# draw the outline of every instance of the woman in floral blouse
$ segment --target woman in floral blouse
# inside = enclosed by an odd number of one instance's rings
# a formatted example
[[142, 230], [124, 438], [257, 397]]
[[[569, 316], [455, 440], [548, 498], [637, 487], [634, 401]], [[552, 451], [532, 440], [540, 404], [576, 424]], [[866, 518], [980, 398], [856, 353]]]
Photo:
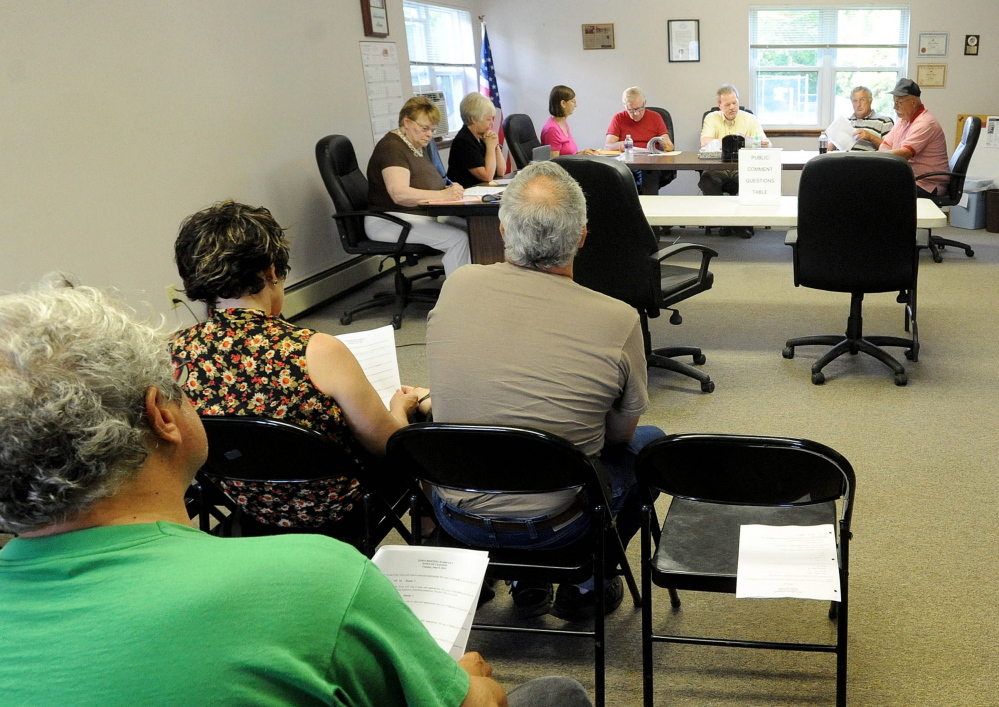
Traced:
[[[176, 367], [186, 369], [185, 392], [201, 415], [250, 415], [283, 420], [325, 433], [362, 464], [366, 454], [384, 457], [387, 440], [395, 430], [408, 424], [409, 415], [419, 408], [429, 411], [429, 390], [404, 385], [392, 398], [388, 411], [347, 347], [331, 335], [296, 327], [280, 318], [284, 297], [283, 283], [288, 272], [289, 248], [283, 230], [268, 211], [225, 200], [186, 218], [175, 243], [175, 258], [188, 298], [206, 303], [209, 314], [207, 320], [177, 334], [170, 345]], [[319, 529], [331, 523], [359, 523], [358, 481], [344, 477], [308, 483], [219, 482], [256, 523], [292, 529]]]

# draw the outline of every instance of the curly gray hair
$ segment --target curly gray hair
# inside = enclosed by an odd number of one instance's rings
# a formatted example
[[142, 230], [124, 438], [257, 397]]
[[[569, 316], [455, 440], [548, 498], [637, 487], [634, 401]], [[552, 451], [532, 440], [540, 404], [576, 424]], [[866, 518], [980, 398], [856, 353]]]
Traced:
[[568, 265], [574, 258], [586, 225], [586, 201], [579, 184], [560, 166], [552, 161], [531, 163], [521, 171], [503, 193], [499, 215], [504, 231], [505, 257], [516, 265], [541, 268]]
[[168, 401], [182, 400], [164, 338], [155, 328], [133, 321], [125, 305], [90, 287], [70, 289], [40, 289], [30, 293], [0, 296], [0, 527], [17, 534], [71, 520], [90, 508], [97, 500], [112, 495], [139, 469], [148, 455], [144, 399], [149, 386], [156, 386]]

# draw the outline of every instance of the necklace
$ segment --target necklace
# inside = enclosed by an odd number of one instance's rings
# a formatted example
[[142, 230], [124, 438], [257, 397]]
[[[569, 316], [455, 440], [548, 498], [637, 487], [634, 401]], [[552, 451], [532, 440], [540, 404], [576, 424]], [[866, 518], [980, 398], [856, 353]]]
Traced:
[[400, 129], [397, 129], [392, 132], [398, 135], [415, 155], [419, 157], [423, 157], [424, 153], [422, 148], [415, 148]]

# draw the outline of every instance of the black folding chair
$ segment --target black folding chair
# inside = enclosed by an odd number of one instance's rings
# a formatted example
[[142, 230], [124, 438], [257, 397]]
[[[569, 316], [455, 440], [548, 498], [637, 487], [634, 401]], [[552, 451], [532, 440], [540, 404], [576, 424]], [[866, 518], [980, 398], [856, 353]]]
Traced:
[[[215, 485], [215, 480], [250, 481], [278, 483], [306, 482], [339, 477], [355, 478], [360, 482], [363, 492], [361, 496], [363, 527], [358, 535], [356, 528], [337, 529], [337, 522], [318, 527], [314, 532], [326, 534], [354, 545], [368, 557], [372, 556], [376, 547], [393, 528], [408, 542], [412, 539], [409, 530], [401, 519], [409, 509], [411, 480], [395, 477], [385, 462], [380, 464], [380, 473], [360, 466], [349, 454], [322, 433], [286, 422], [273, 419], [234, 415], [202, 417], [209, 444], [208, 459], [196, 478], [199, 514], [200, 529], [220, 535], [233, 535], [235, 524], [249, 522], [267, 534], [283, 534], [280, 526], [265, 526], [248, 521], [238, 505]], [[220, 524], [213, 528], [213, 517]]]
[[[569, 546], [550, 550], [475, 548], [489, 550], [489, 576], [496, 579], [578, 584], [593, 576], [598, 591], [594, 625], [592, 631], [475, 624], [474, 629], [592, 638], [595, 652], [595, 690], [597, 707], [604, 705], [604, 594], [601, 590], [609, 564], [604, 557], [614, 558], [614, 569], [624, 576], [636, 607], [641, 606], [641, 598], [610, 512], [610, 481], [600, 465], [568, 442], [554, 434], [526, 428], [438, 423], [417, 423], [398, 430], [388, 441], [389, 459], [420, 482], [449, 489], [495, 494], [543, 493], [582, 487], [588, 504], [583, 512], [593, 514], [592, 532]], [[420, 502], [424, 494], [418, 483], [414, 488], [411, 512], [413, 542], [420, 543]], [[446, 535], [443, 543], [460, 547], [470, 547]]]
[[[848, 570], [850, 528], [855, 490], [855, 473], [847, 460], [831, 448], [812, 441], [791, 438], [706, 434], [673, 435], [649, 443], [638, 456], [637, 476], [644, 499], [642, 541], [643, 626], [642, 630], [644, 705], [653, 705], [653, 642], [832, 653], [837, 657], [837, 706], [846, 706], [847, 668]], [[831, 524], [837, 533], [840, 588], [840, 601], [831, 603], [829, 618], [838, 621], [835, 644], [746, 640], [655, 633], [653, 629], [652, 585], [668, 588], [674, 612], [681, 608], [677, 590], [736, 593], [740, 527], [747, 524], [809, 526]], [[653, 500], [655, 490], [673, 498], [660, 526]]]

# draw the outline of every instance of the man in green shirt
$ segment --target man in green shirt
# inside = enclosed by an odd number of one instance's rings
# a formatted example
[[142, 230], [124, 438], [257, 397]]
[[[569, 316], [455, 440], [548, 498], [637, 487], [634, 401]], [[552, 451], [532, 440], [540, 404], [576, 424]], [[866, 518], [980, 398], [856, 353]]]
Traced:
[[[174, 380], [165, 342], [155, 330], [133, 322], [123, 306], [88, 287], [0, 297], [0, 529], [19, 534], [0, 553], [0, 655], [0, 679], [4, 703], [22, 705], [395, 705], [508, 705], [504, 689], [490, 678], [491, 667], [475, 652], [455, 662], [439, 647], [385, 577], [355, 549], [326, 537], [304, 535], [239, 539], [217, 538], [190, 528], [182, 497], [206, 457], [207, 443], [202, 423]], [[590, 704], [578, 683], [561, 678], [542, 678], [510, 692], [509, 705]]]

